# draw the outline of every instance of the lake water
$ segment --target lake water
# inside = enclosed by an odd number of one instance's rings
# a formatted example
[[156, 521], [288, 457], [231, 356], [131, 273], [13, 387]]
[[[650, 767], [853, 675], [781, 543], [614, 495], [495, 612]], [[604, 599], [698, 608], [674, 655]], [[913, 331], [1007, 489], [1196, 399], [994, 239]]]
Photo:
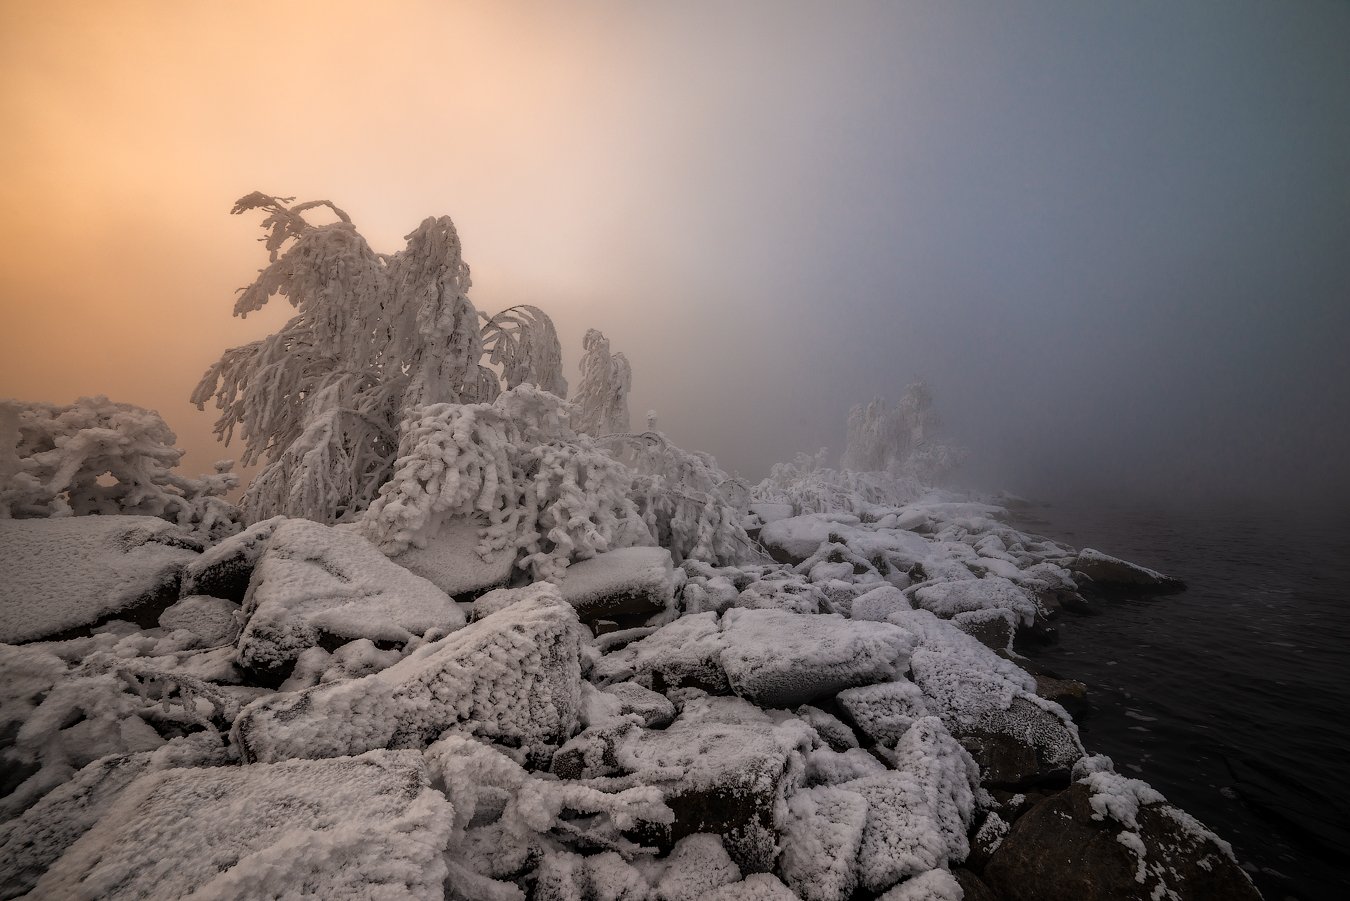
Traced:
[[1143, 779], [1229, 841], [1267, 899], [1344, 899], [1350, 896], [1350, 584], [1350, 529], [1334, 515], [1280, 516], [1264, 510], [1241, 513], [1176, 514], [1137, 510], [1051, 506], [1020, 512], [1016, 526], [1081, 547], [1092, 547], [1183, 579], [1189, 588], [1177, 596], [1099, 601], [1100, 616], [1061, 616], [1059, 644], [1024, 651], [1042, 665], [1088, 684], [1093, 710], [1078, 720], [1088, 751], [1110, 755], [1121, 773]]

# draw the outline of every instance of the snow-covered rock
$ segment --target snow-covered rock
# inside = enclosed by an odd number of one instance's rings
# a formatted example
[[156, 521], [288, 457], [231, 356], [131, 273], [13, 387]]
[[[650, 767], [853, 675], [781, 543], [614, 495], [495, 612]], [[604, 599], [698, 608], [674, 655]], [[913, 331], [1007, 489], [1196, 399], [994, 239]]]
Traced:
[[651, 634], [602, 657], [595, 665], [592, 677], [597, 684], [604, 685], [630, 680], [634, 680], [659, 692], [682, 687], [696, 687], [718, 695], [730, 691], [720, 658], [723, 646], [717, 613], [710, 612], [685, 616], [656, 630]]
[[522, 599], [499, 612], [418, 649], [392, 667], [366, 677], [316, 686], [301, 692], [261, 699], [246, 707], [235, 722], [233, 736], [248, 760], [272, 761], [295, 757], [333, 757], [389, 747], [424, 747], [453, 726], [545, 761], [576, 728], [581, 703], [580, 654], [583, 630], [574, 611], [548, 582], [521, 588]]
[[679, 839], [667, 860], [665, 870], [655, 888], [654, 897], [657, 901], [700, 901], [710, 892], [723, 886], [742, 881], [742, 872], [725, 850], [723, 843], [717, 835], [698, 833]]
[[659, 547], [628, 547], [614, 550], [571, 564], [563, 573], [558, 583], [562, 597], [574, 606], [583, 621], [645, 616], [665, 610], [673, 604], [675, 588], [674, 565], [669, 551]]
[[884, 623], [856, 623], [836, 614], [807, 616], [772, 610], [732, 609], [721, 620], [724, 649], [719, 657], [733, 692], [763, 707], [791, 707], [856, 686], [892, 679], [905, 668], [915, 639], [903, 629]]
[[1112, 898], [1140, 901], [1164, 898], [1257, 900], [1260, 896], [1234, 858], [1230, 846], [1186, 813], [1167, 803], [1163, 796], [1144, 783], [1115, 774], [1107, 757], [1083, 759], [1075, 770], [1077, 781], [1068, 789], [1039, 804], [1016, 820], [995, 850], [985, 870], [985, 879], [1001, 896], [1012, 901], [1105, 901]]
[[1088, 579], [1090, 588], [1107, 591], [1134, 590], [1158, 594], [1175, 593], [1185, 589], [1184, 582], [1164, 574], [1111, 556], [1090, 548], [1084, 548], [1067, 565], [1069, 569]]
[[846, 529], [840, 529], [859, 522], [856, 516], [836, 514], [807, 514], [768, 522], [760, 531], [759, 541], [777, 561], [795, 565], [802, 562], [813, 555], [820, 545], [833, 540], [832, 535], [837, 536]]
[[157, 517], [126, 515], [91, 515], [35, 519], [0, 519], [0, 635], [0, 642], [16, 643], [46, 638], [115, 618], [138, 620], [152, 626], [161, 610], [178, 596], [181, 571], [200, 554], [201, 545], [170, 523]]
[[227, 599], [200, 595], [190, 595], [179, 600], [161, 613], [158, 622], [159, 626], [167, 630], [186, 630], [197, 636], [201, 647], [214, 647], [233, 644], [240, 630], [240, 605]]
[[396, 563], [430, 582], [452, 597], [471, 595], [504, 585], [512, 574], [518, 550], [513, 546], [489, 549], [487, 555], [481, 554], [483, 524], [476, 517], [461, 517], [450, 518], [420, 547], [414, 544], [391, 559]]
[[955, 626], [978, 640], [991, 650], [1011, 652], [1019, 618], [1015, 612], [1006, 608], [995, 607], [958, 613], [950, 619]]
[[186, 567], [183, 573], [181, 589], [183, 596], [204, 595], [242, 602], [246, 595], [253, 569], [266, 548], [273, 533], [280, 524], [287, 521], [287, 517], [277, 516], [256, 523], [214, 545]]
[[1024, 589], [1005, 578], [992, 577], [941, 582], [916, 588], [913, 593], [916, 606], [929, 611], [945, 619], [949, 619], [962, 612], [996, 609], [1011, 610], [1023, 625], [1031, 625], [1037, 612], [1035, 599]]
[[465, 615], [444, 591], [386, 558], [374, 545], [357, 534], [306, 520], [290, 519], [277, 525], [253, 572], [243, 611], [248, 619], [238, 641], [240, 665], [274, 681], [285, 677], [303, 650], [326, 643], [336, 645], [361, 638], [401, 645], [433, 628], [448, 630], [464, 625]]
[[921, 690], [914, 683], [902, 678], [893, 681], [847, 689], [839, 693], [836, 701], [860, 732], [879, 745], [893, 746], [918, 718], [928, 715]]
[[784, 831], [779, 869], [790, 888], [804, 901], [844, 901], [851, 897], [858, 883], [857, 858], [867, 820], [868, 804], [861, 794], [831, 786], [818, 786], [798, 791], [789, 800], [789, 821]]
[[275, 897], [442, 899], [447, 870], [441, 854], [451, 834], [453, 807], [430, 786], [421, 753], [410, 751], [377, 751], [357, 757], [320, 761], [296, 761], [240, 767], [171, 770], [142, 776], [121, 793], [98, 823], [76, 841], [37, 883], [35, 897], [128, 899], [170, 897], [218, 898]]
[[884, 622], [891, 613], [912, 609], [913, 607], [905, 596], [903, 591], [891, 585], [885, 585], [873, 589], [855, 598], [852, 602], [850, 610], [850, 617], [855, 620]]

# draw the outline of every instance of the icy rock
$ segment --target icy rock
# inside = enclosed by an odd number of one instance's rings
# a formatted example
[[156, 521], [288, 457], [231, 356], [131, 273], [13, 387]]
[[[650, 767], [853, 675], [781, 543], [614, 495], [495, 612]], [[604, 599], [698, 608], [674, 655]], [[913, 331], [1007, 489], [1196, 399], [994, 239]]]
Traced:
[[331, 647], [360, 638], [401, 645], [432, 628], [453, 629], [465, 624], [463, 612], [442, 590], [391, 561], [360, 535], [307, 520], [293, 519], [278, 524], [254, 570], [244, 608], [248, 620], [238, 640], [240, 665], [274, 684], [287, 675], [302, 650], [327, 643]]
[[850, 615], [852, 619], [862, 621], [884, 621], [891, 613], [912, 609], [912, 606], [901, 590], [891, 585], [884, 585], [859, 596], [852, 601]]
[[820, 612], [825, 595], [822, 588], [798, 577], [761, 578], [747, 586], [736, 598], [733, 606], [741, 608], [775, 610], [799, 614], [814, 614]]
[[595, 666], [592, 677], [599, 686], [632, 679], [659, 692], [682, 687], [695, 687], [714, 693], [728, 693], [729, 687], [719, 659], [723, 648], [717, 614], [711, 612], [683, 617], [658, 629], [650, 635], [602, 657]]
[[1259, 899], [1260, 895], [1233, 857], [1230, 847], [1189, 815], [1167, 803], [1161, 795], [1143, 783], [1094, 766], [1106, 758], [1091, 758], [1075, 771], [1081, 777], [1070, 788], [1033, 807], [1014, 822], [984, 871], [984, 878], [999, 895], [1012, 901], [1101, 901], [1119, 899], [1142, 901], [1163, 898]]
[[639, 784], [659, 786], [675, 818], [672, 825], [644, 824], [644, 842], [667, 848], [686, 836], [705, 832], [719, 835], [732, 860], [746, 873], [770, 871], [777, 856], [777, 835], [788, 789], [795, 786], [802, 770], [800, 751], [810, 744], [809, 730], [794, 719], [778, 726], [737, 699], [718, 699], [686, 704], [684, 713], [668, 729], [641, 732], [623, 745], [619, 759]]
[[634, 682], [623, 682], [606, 687], [603, 692], [614, 697], [619, 703], [617, 714], [621, 716], [637, 715], [646, 728], [662, 728], [668, 725], [674, 720], [676, 712], [673, 703], [663, 695], [646, 688]]
[[742, 881], [724, 886], [705, 895], [703, 901], [800, 901], [797, 896], [774, 875], [767, 873], [756, 873]]
[[944, 869], [928, 871], [903, 882], [881, 896], [877, 901], [963, 901], [965, 894], [962, 887], [952, 873]]
[[918, 720], [896, 744], [896, 770], [843, 784], [840, 788], [861, 795], [869, 804], [859, 855], [860, 885], [868, 891], [881, 892], [902, 879], [964, 859], [969, 849], [967, 834], [971, 824], [979, 773], [976, 764], [935, 717]]
[[727, 853], [720, 838], [713, 834], [698, 833], [684, 838], [677, 842], [668, 859], [666, 868], [655, 888], [654, 897], [658, 901], [700, 901], [710, 892], [722, 886], [742, 881], [742, 873]]
[[534, 901], [646, 901], [649, 897], [649, 886], [639, 871], [616, 853], [610, 852], [586, 856], [568, 852], [548, 852], [535, 872]]
[[906, 630], [884, 623], [856, 623], [838, 615], [805, 616], [769, 610], [735, 609], [728, 612], [722, 619], [722, 636], [725, 646], [720, 659], [733, 692], [763, 707], [792, 707], [855, 686], [893, 679], [906, 665], [915, 640]]
[[0, 642], [12, 644], [54, 637], [116, 618], [151, 627], [164, 607], [177, 598], [182, 570], [199, 555], [202, 546], [168, 522], [157, 517], [125, 515], [90, 515], [40, 519], [0, 519]]
[[793, 712], [816, 731], [817, 735], [833, 750], [840, 752], [859, 747], [857, 738], [849, 726], [833, 715], [810, 705], [802, 705]]
[[189, 595], [167, 608], [159, 617], [159, 626], [167, 630], [187, 630], [198, 637], [200, 646], [209, 648], [233, 644], [239, 630], [239, 604], [223, 598], [200, 595]]
[[581, 700], [580, 657], [583, 630], [572, 607], [564, 602], [550, 583], [537, 583], [518, 590], [524, 599], [484, 619], [417, 649], [394, 666], [367, 677], [322, 685], [297, 693], [263, 699], [246, 707], [235, 723], [233, 735], [247, 760], [273, 761], [294, 757], [332, 757], [388, 747], [425, 747], [444, 731], [459, 724], [472, 733], [507, 746], [519, 748], [532, 758], [546, 761], [576, 728]]
[[945, 619], [949, 619], [962, 612], [996, 609], [1005, 609], [1014, 613], [1023, 625], [1031, 626], [1037, 612], [1035, 600], [1024, 589], [1007, 579], [994, 576], [985, 578], [943, 582], [922, 586], [914, 590], [915, 606], [925, 609]]
[[1178, 593], [1186, 588], [1184, 582], [1150, 569], [1127, 562], [1087, 547], [1080, 551], [1074, 559], [1067, 564], [1069, 569], [1091, 580], [1088, 587], [1101, 591], [1125, 591], [1132, 590], [1158, 594]]
[[877, 744], [890, 747], [903, 736], [916, 719], [928, 715], [921, 690], [913, 683], [904, 678], [893, 681], [848, 689], [839, 693], [836, 701], [861, 732]]
[[450, 837], [453, 811], [443, 795], [431, 788], [420, 752], [379, 750], [359, 757], [321, 761], [292, 761], [267, 765], [170, 770], [142, 776], [121, 793], [98, 823], [73, 844], [36, 884], [35, 897], [130, 899], [156, 897], [235, 898], [250, 897], [399, 898], [441, 901], [447, 869], [441, 855]]
[[1059, 678], [1043, 673], [1033, 673], [1036, 685], [1035, 691], [1038, 696], [1061, 706], [1072, 716], [1076, 716], [1088, 710], [1087, 687], [1083, 682]]
[[789, 518], [794, 515], [793, 505], [789, 503], [754, 503], [749, 506], [749, 513], [753, 516], [757, 517], [760, 525], [766, 524]]
[[834, 787], [820, 786], [799, 791], [789, 799], [789, 818], [783, 834], [783, 847], [779, 868], [788, 886], [804, 901], [844, 901], [851, 897], [858, 884], [857, 858], [867, 818], [868, 804], [861, 795]]
[[659, 547], [630, 547], [610, 551], [572, 564], [563, 572], [559, 585], [562, 597], [577, 609], [579, 617], [585, 622], [622, 617], [643, 617], [662, 611], [673, 605], [675, 586], [673, 562], [669, 551]]
[[276, 528], [288, 519], [282, 515], [253, 524], [241, 532], [227, 538], [210, 548], [184, 569], [181, 588], [182, 596], [205, 595], [240, 602], [245, 598], [252, 572]]
[[721, 614], [736, 603], [739, 592], [728, 578], [720, 576], [710, 578], [690, 579], [681, 592], [681, 603], [686, 614], [694, 614], [712, 611]]
[[953, 624], [967, 634], [975, 638], [991, 650], [1011, 652], [1019, 616], [1011, 610], [1004, 608], [988, 608], [959, 613], [951, 618]]
[[825, 746], [805, 753], [805, 782], [809, 785], [837, 785], [886, 771], [888, 766], [871, 753], [857, 748], [851, 748], [839, 753]]
[[219, 765], [226, 762], [225, 748], [217, 735], [196, 733], [158, 751], [107, 755], [85, 766], [69, 781], [55, 788], [17, 817], [0, 825], [0, 899], [10, 899], [25, 894], [62, 854], [100, 819], [123, 789], [145, 772], [174, 767]]
[[967, 634], [924, 610], [892, 615], [891, 620], [918, 635], [918, 645], [910, 657], [912, 679], [923, 692], [925, 705], [972, 754], [981, 767], [985, 785], [1016, 786], [1066, 778], [1068, 769], [1084, 754], [1075, 726], [1064, 709], [1035, 695], [1036, 681], [1022, 669], [998, 656]]
[[858, 523], [857, 517], [832, 514], [805, 514], [768, 523], [760, 530], [759, 541], [776, 561], [796, 565], [811, 557], [823, 543], [835, 540], [831, 537], [845, 530], [839, 527]]
[[420, 547], [414, 545], [392, 558], [393, 562], [430, 582], [452, 597], [471, 595], [504, 585], [512, 574], [517, 554], [516, 546], [490, 550], [486, 556], [479, 552], [484, 524], [478, 518], [461, 516], [449, 519]]

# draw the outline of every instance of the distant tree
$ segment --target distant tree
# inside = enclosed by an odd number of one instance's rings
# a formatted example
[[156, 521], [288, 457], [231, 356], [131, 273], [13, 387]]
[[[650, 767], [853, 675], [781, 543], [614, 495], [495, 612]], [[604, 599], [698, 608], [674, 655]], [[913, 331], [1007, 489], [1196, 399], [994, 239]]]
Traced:
[[[502, 391], [498, 374], [483, 362], [484, 340], [510, 386], [531, 380], [565, 391], [556, 334], [548, 317], [534, 307], [516, 307], [488, 319], [480, 331], [479, 314], [466, 296], [472, 282], [455, 226], [448, 217], [427, 218], [408, 237], [405, 249], [391, 255], [374, 253], [345, 212], [326, 200], [289, 205], [293, 199], [253, 193], [236, 202], [232, 214], [261, 210], [269, 263], [239, 297], [234, 313], [242, 317], [263, 307], [277, 293], [299, 311], [278, 333], [228, 351], [207, 371], [191, 397], [200, 410], [212, 399], [221, 411], [214, 431], [228, 445], [238, 427], [244, 444], [243, 464], [266, 463], [245, 492], [241, 505], [249, 522], [282, 513], [327, 522], [350, 519], [368, 506], [394, 469], [401, 423], [423, 404], [491, 402]], [[325, 207], [337, 221], [325, 224], [310, 223], [303, 214]]]
[[582, 378], [572, 402], [577, 406], [573, 413], [572, 425], [578, 431], [597, 437], [629, 431], [628, 395], [631, 387], [632, 372], [630, 365], [623, 353], [610, 354], [609, 342], [599, 330], [591, 329], [585, 333], [581, 366]]
[[230, 461], [217, 462], [215, 474], [192, 479], [174, 472], [184, 452], [175, 447], [176, 436], [157, 412], [100, 396], [65, 405], [0, 400], [0, 519], [99, 514], [157, 515], [211, 540], [238, 531], [239, 511], [222, 497], [239, 483]]
[[918, 381], [908, 386], [896, 406], [889, 409], [881, 399], [851, 408], [848, 421], [848, 440], [841, 462], [842, 469], [858, 472], [884, 472], [935, 480], [960, 462], [964, 452], [954, 448], [931, 444], [930, 434], [939, 421], [932, 407], [932, 394], [925, 381]]

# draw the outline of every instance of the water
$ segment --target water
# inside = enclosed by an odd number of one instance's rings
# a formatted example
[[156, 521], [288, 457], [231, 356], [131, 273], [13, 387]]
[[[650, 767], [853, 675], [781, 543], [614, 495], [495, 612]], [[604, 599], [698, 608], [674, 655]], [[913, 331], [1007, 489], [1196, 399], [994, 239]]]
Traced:
[[1119, 772], [1144, 779], [1228, 841], [1267, 899], [1345, 899], [1350, 889], [1350, 665], [1350, 527], [1333, 516], [1280, 516], [1269, 512], [1181, 514], [1125, 510], [1050, 507], [1025, 513], [1016, 526], [1082, 547], [1089, 546], [1184, 579], [1189, 590], [1174, 596], [1099, 602], [1101, 616], [1061, 616], [1059, 645], [1025, 651], [1042, 665], [1088, 684], [1094, 709], [1078, 721], [1089, 751], [1111, 755]]

